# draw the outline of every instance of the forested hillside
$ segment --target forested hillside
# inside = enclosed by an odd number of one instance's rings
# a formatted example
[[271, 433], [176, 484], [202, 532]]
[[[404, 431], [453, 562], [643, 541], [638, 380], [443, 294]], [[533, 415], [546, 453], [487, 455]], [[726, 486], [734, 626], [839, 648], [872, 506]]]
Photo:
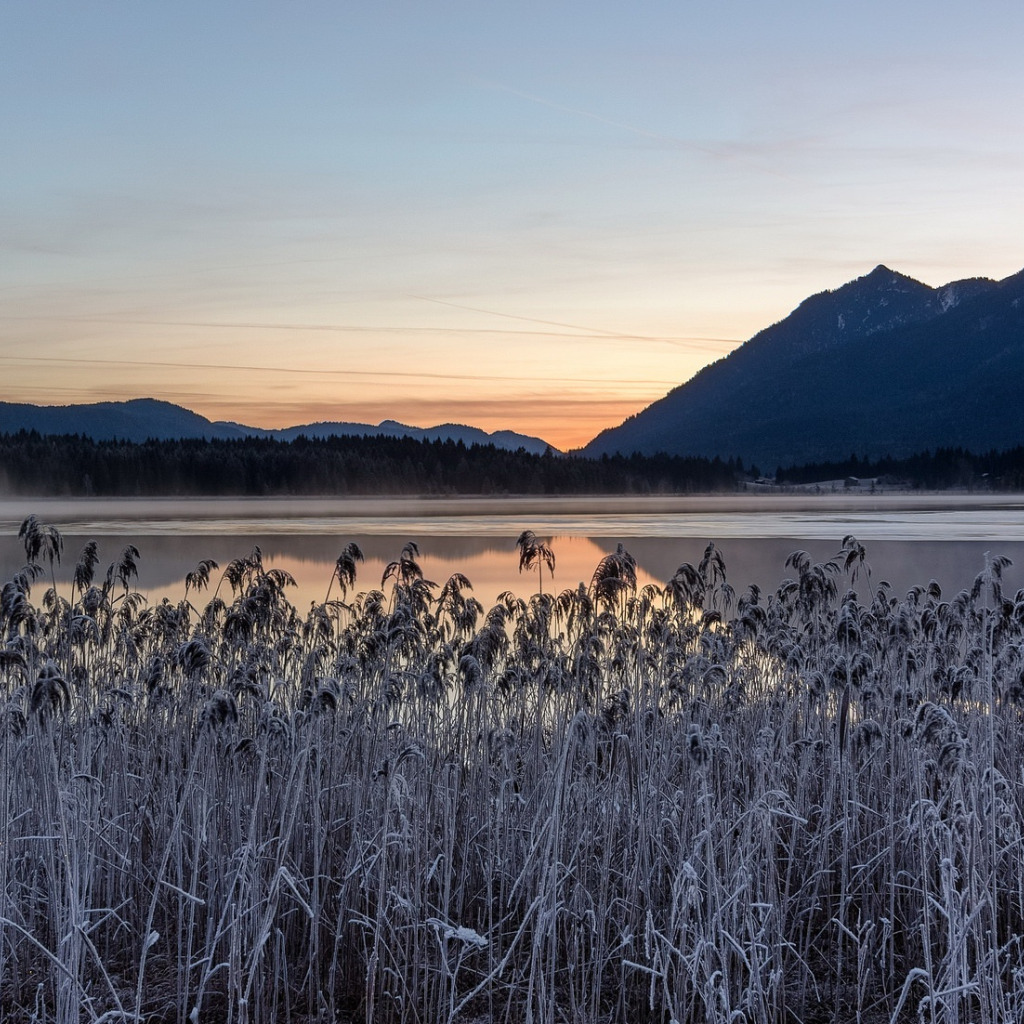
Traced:
[[779, 466], [842, 459], [854, 450], [861, 456], [909, 458], [918, 452], [939, 447], [984, 451], [1011, 448], [1024, 440], [1024, 409], [1019, 400], [1020, 381], [1024, 378], [1024, 271], [999, 282], [971, 279], [934, 289], [882, 266], [838, 289], [810, 297], [782, 321], [766, 329], [641, 412], [595, 438], [583, 451], [590, 456], [616, 452], [739, 456], [773, 471]]

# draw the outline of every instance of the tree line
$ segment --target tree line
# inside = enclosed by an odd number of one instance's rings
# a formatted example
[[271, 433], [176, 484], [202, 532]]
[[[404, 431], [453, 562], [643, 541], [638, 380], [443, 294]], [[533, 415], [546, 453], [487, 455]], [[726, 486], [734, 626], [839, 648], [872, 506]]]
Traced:
[[845, 460], [817, 462], [778, 470], [775, 481], [779, 484], [797, 485], [854, 477], [860, 479], [876, 479], [886, 485], [935, 490], [956, 488], [985, 489], [1013, 492], [1024, 490], [1024, 445], [1010, 449], [977, 454], [960, 447], [946, 447], [929, 450], [904, 458], [885, 457], [874, 459], [859, 458], [854, 454]]
[[671, 456], [616, 456], [594, 459], [549, 453], [541, 455], [452, 441], [422, 441], [410, 438], [355, 436], [320, 438], [299, 437], [289, 442], [263, 438], [150, 440], [142, 443], [94, 440], [80, 435], [41, 435], [34, 431], [0, 434], [0, 493], [47, 496], [229, 496], [462, 494], [499, 495], [505, 493], [548, 494], [623, 493], [627, 494], [732, 491], [747, 474], [741, 461]]
[[[745, 466], [741, 458], [621, 455], [592, 458], [548, 452], [541, 455], [455, 441], [419, 440], [407, 437], [338, 436], [284, 441], [269, 438], [149, 440], [141, 443], [118, 440], [97, 441], [81, 435], [42, 435], [35, 431], [0, 434], [0, 494], [52, 496], [226, 496], [579, 494], [669, 494], [737, 491], [762, 478], [757, 465]], [[866, 459], [853, 454], [848, 459], [809, 463], [776, 470], [776, 485], [799, 486], [829, 480], [870, 479], [892, 488], [940, 490], [954, 488], [1024, 491], [1024, 445], [978, 455], [962, 448], [940, 448], [904, 458]]]

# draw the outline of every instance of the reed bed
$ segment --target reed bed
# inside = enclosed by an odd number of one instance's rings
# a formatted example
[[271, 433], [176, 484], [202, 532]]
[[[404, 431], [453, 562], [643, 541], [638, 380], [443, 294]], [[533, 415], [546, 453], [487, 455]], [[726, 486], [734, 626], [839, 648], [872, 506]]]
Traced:
[[999, 1024], [1024, 1019], [1024, 858], [1022, 854], [1024, 595], [1002, 593], [1003, 558], [987, 559], [971, 589], [946, 598], [933, 583], [901, 595], [871, 576], [863, 547], [852, 537], [824, 564], [794, 552], [775, 593], [734, 592], [716, 546], [661, 587], [636, 588], [635, 563], [621, 546], [579, 587], [550, 591], [554, 552], [527, 531], [520, 539], [520, 565], [549, 587], [527, 601], [507, 593], [485, 610], [458, 573], [441, 586], [424, 579], [412, 543], [388, 567], [380, 588], [357, 593], [358, 548], [343, 548], [323, 601], [302, 615], [288, 600], [289, 575], [264, 565], [258, 549], [223, 568], [204, 561], [188, 576], [180, 602], [149, 606], [134, 588], [139, 551], [128, 547], [103, 575], [94, 543], [81, 553], [70, 590], [58, 592], [51, 569], [63, 552], [60, 533], [31, 517], [22, 528], [28, 565], [3, 586], [0, 618], [0, 1018], [35, 1022], [465, 1022], [751, 1024], [833, 1021]]

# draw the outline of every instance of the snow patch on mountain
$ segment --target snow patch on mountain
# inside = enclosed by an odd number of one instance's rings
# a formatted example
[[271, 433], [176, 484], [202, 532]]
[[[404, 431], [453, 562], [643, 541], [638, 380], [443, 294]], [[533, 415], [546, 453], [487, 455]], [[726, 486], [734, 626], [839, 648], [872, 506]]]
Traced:
[[953, 308], [960, 302], [960, 294], [955, 284], [949, 284], [939, 290], [937, 298], [939, 302], [941, 310], [944, 313]]

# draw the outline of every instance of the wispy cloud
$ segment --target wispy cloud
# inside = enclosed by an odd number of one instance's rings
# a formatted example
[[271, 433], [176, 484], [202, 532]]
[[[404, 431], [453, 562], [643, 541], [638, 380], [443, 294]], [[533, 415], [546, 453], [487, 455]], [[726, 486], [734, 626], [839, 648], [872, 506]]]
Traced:
[[506, 328], [409, 325], [375, 325], [241, 321], [208, 321], [85, 316], [39, 315], [25, 316], [0, 314], [0, 321], [16, 322], [23, 321], [36, 323], [43, 321], [78, 324], [116, 325], [221, 330], [248, 330], [294, 332], [328, 332], [356, 334], [503, 335], [589, 340], [602, 339], [654, 342], [725, 351], [740, 344], [742, 339], [680, 336], [664, 336], [599, 329], [511, 314], [420, 296], [411, 296], [424, 301], [503, 318], [559, 327], [565, 330], [514, 330]]
[[674, 386], [676, 382], [665, 379], [588, 377], [522, 376], [502, 374], [475, 374], [386, 369], [362, 370], [260, 365], [237, 363], [111, 359], [26, 355], [0, 355], [0, 364], [117, 367], [161, 370], [172, 369], [189, 371], [212, 370], [231, 372], [243, 371], [272, 374], [276, 377], [283, 375], [323, 378], [360, 378], [417, 380], [421, 378], [465, 382], [508, 382], [536, 385], [584, 384], [611, 387], [626, 385], [645, 385]]
[[[581, 332], [578, 336], [591, 338], [604, 337], [626, 340], [667, 341], [676, 342], [684, 339], [660, 337], [642, 334], [632, 334], [602, 329], [514, 314], [424, 296], [411, 296], [417, 299], [456, 309], [484, 314], [501, 318], [563, 328]], [[725, 339], [700, 339], [706, 341], [725, 341]]]

